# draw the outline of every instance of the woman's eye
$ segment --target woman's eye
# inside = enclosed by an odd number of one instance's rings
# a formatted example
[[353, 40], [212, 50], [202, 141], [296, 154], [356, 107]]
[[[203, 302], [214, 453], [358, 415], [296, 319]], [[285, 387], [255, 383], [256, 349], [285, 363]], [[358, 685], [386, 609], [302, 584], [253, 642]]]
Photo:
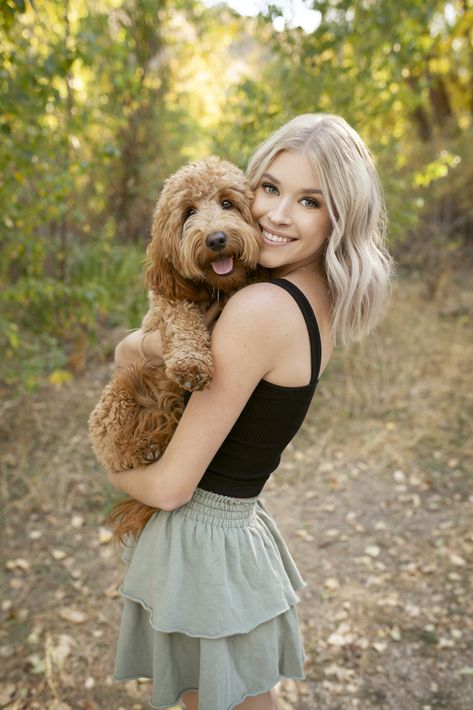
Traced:
[[191, 207], [192, 208], [189, 208], [185, 214], [185, 220], [189, 219], [189, 218], [197, 213], [197, 211], [195, 208]]
[[276, 194], [278, 193], [277, 189], [273, 184], [269, 183], [262, 183], [261, 187], [262, 187], [264, 191], [270, 194]]
[[221, 204], [222, 208], [225, 209], [232, 209], [233, 207], [233, 203], [229, 200], [223, 200]]
[[302, 198], [301, 203], [302, 204], [306, 207], [311, 208], [320, 208], [320, 202], [317, 202], [319, 201], [308, 198]]

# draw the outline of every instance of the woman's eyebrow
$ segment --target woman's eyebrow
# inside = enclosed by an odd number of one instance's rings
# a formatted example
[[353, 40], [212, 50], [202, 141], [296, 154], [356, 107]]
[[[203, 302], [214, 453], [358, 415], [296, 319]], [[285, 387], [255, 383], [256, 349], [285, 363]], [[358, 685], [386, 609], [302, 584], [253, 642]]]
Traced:
[[[300, 190], [301, 193], [308, 194], [318, 194], [323, 195], [322, 191], [320, 189], [316, 188], [305, 188]], [[267, 178], [273, 182], [277, 185], [279, 185], [280, 181], [269, 173], [265, 173], [261, 176]]]

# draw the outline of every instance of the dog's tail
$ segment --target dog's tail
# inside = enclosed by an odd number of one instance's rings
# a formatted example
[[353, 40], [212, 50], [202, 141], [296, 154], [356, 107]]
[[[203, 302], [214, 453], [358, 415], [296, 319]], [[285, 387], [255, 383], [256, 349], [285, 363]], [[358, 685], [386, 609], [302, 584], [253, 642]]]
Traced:
[[118, 543], [124, 546], [128, 546], [134, 542], [140, 534], [148, 521], [154, 513], [158, 512], [158, 510], [133, 499], [127, 499], [115, 504], [108, 518], [108, 522], [112, 529], [114, 540]]

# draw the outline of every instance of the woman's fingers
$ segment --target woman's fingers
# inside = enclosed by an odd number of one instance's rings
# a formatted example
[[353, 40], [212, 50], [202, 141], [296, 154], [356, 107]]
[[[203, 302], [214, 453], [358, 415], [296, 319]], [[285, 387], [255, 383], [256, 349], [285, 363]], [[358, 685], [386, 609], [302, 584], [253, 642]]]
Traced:
[[161, 337], [159, 331], [155, 331], [143, 333], [142, 329], [138, 329], [128, 334], [117, 346], [115, 350], [115, 365], [118, 367], [125, 367], [136, 364], [139, 364], [145, 361], [151, 365], [157, 367], [163, 363]]
[[210, 306], [204, 313], [204, 320], [207, 327], [211, 330], [214, 323], [221, 311], [221, 307], [219, 302], [213, 302]]
[[[115, 365], [118, 367], [126, 367], [132, 365], [137, 365], [145, 362], [153, 367], [158, 367], [163, 364], [162, 343], [160, 332], [157, 330], [143, 332], [143, 329], [138, 329], [128, 334], [117, 346], [115, 350]], [[206, 327], [211, 330], [221, 311], [221, 307], [219, 303], [215, 302], [204, 312], [204, 319]]]
[[156, 367], [163, 364], [162, 347], [162, 343], [161, 336], [159, 331], [149, 331], [142, 334], [139, 344], [139, 352], [142, 358], [152, 366]]

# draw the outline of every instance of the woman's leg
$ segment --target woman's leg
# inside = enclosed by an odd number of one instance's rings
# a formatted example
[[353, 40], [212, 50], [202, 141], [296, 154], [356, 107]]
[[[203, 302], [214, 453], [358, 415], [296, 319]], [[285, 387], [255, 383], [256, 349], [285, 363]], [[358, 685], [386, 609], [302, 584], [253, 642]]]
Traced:
[[185, 710], [198, 710], [198, 691], [188, 691], [182, 696], [182, 700], [184, 704]]
[[278, 710], [279, 708], [276, 689], [272, 689], [271, 691], [255, 696], [246, 698], [243, 702], [235, 707], [235, 710]]
[[[277, 698], [277, 692], [275, 688], [270, 691], [257, 696], [249, 697], [240, 704], [235, 707], [235, 710], [278, 710], [279, 706]], [[198, 693], [195, 691], [190, 691], [181, 696], [186, 710], [198, 710]]]

